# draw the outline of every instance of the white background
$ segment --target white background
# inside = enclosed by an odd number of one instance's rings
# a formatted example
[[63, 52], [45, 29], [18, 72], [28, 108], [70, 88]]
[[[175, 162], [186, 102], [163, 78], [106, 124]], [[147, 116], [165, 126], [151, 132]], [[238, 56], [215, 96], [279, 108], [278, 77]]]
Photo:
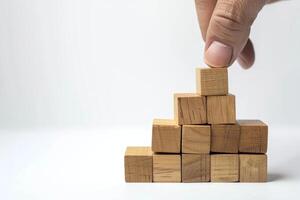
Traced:
[[[144, 194], [157, 190], [161, 186], [128, 186], [123, 183], [123, 153], [126, 145], [140, 145], [151, 144], [151, 119], [164, 117], [169, 118], [173, 116], [173, 92], [195, 92], [195, 67], [204, 66], [202, 55], [204, 44], [200, 36], [193, 0], [12, 0], [0, 0], [0, 176], [0, 199], [47, 199], [44, 195], [49, 195], [56, 199], [72, 194], [79, 198], [91, 194], [95, 196], [119, 191], [124, 195], [133, 195], [138, 189]], [[259, 191], [266, 192], [281, 189], [283, 195], [287, 192], [282, 189], [288, 187], [294, 192], [293, 187], [299, 187], [297, 169], [300, 163], [294, 163], [298, 156], [299, 132], [297, 128], [300, 122], [299, 113], [300, 53], [300, 23], [299, 16], [300, 2], [296, 0], [278, 3], [264, 8], [253, 27], [251, 36], [256, 47], [257, 59], [253, 69], [246, 71], [235, 65], [230, 68], [230, 92], [236, 95], [237, 107], [237, 117], [242, 118], [260, 118], [270, 125], [269, 171], [274, 178]], [[207, 197], [218, 197], [214, 191], [231, 191], [228, 185], [208, 185], [204, 186], [196, 184], [191, 187], [206, 187]], [[185, 186], [179, 185], [175, 191], [189, 195], [191, 191]], [[252, 194], [254, 191], [245, 186], [232, 186], [240, 191]], [[123, 198], [114, 194], [113, 198]], [[169, 184], [164, 190], [168, 193]], [[283, 176], [288, 172], [291, 176]]]

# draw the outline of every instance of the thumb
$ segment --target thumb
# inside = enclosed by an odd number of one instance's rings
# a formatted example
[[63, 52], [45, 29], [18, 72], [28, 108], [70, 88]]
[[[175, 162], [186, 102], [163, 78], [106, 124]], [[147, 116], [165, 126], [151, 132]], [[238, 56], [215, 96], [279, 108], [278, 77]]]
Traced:
[[226, 67], [231, 65], [236, 59], [240, 54], [247, 43], [253, 21], [256, 19], [258, 13], [262, 9], [266, 2], [266, 0], [218, 0], [210, 21], [207, 32], [206, 37], [205, 56], [204, 54], [205, 62], [212, 67]]

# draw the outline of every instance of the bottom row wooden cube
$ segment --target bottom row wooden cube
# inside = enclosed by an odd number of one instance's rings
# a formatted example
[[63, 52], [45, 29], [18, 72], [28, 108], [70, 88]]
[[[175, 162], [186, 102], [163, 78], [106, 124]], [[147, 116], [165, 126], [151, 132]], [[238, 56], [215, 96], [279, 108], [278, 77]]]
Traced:
[[235, 182], [239, 181], [239, 158], [238, 154], [214, 154], [216, 155], [211, 155], [211, 181], [214, 182]]
[[183, 154], [182, 157], [182, 182], [209, 182], [210, 180], [210, 155], [208, 154]]
[[254, 154], [240, 154], [240, 182], [266, 182], [267, 180], [267, 155], [263, 154], [256, 155]]
[[126, 182], [206, 182], [210, 181], [215, 182], [267, 182], [267, 156], [264, 154], [201, 154], [153, 154], [150, 147], [128, 147], [125, 154], [125, 178]]
[[178, 154], [154, 154], [153, 157], [153, 182], [181, 182], [181, 156]]
[[153, 161], [153, 154], [151, 148], [152, 147], [129, 147], [126, 149], [124, 161], [125, 167], [125, 181], [128, 182], [152, 182], [153, 180], [153, 169], [152, 165]]

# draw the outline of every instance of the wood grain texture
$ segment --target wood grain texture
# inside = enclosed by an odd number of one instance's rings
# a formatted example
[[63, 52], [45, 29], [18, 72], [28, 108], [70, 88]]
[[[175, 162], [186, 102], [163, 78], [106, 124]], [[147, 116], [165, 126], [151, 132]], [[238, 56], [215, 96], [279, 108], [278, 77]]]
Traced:
[[228, 93], [228, 73], [227, 68], [197, 68], [196, 71], [196, 83], [197, 93], [204, 96], [219, 95], [227, 95]]
[[152, 150], [153, 152], [174, 153], [180, 153], [181, 149], [181, 126], [177, 125], [174, 120], [160, 119], [156, 119], [153, 121], [152, 132]]
[[207, 119], [209, 124], [235, 124], [236, 122], [236, 117], [235, 100], [235, 96], [233, 95], [227, 95], [225, 96], [208, 96], [207, 99]]
[[241, 130], [240, 141], [239, 152], [246, 153], [265, 153], [267, 152], [268, 142], [268, 126], [263, 122], [259, 120], [238, 120], [237, 122], [239, 125]]
[[257, 154], [259, 155], [251, 154], [253, 155], [247, 154], [240, 154], [240, 182], [266, 182], [267, 180], [267, 155], [263, 154]]
[[211, 181], [214, 182], [235, 182], [239, 181], [239, 155], [237, 154], [213, 154], [215, 155], [211, 155]]
[[152, 182], [153, 180], [153, 169], [152, 165], [153, 161], [153, 154], [151, 148], [152, 147], [127, 147], [125, 154], [124, 160], [125, 170], [125, 181], [128, 182]]
[[236, 124], [232, 125], [212, 125], [211, 128], [211, 152], [226, 153], [237, 153], [239, 152], [240, 132], [240, 126]]
[[179, 94], [174, 94], [174, 117], [176, 122], [180, 125], [204, 124], [208, 123], [207, 122], [206, 103], [206, 98], [205, 96], [201, 96], [197, 94], [187, 93], [183, 93]]
[[211, 129], [209, 125], [183, 125], [182, 130], [182, 152], [185, 153], [193, 153], [197, 154], [206, 153], [210, 153], [210, 151]]
[[177, 154], [154, 154], [153, 157], [153, 181], [156, 182], [181, 182], [181, 155]]
[[182, 154], [182, 182], [209, 182], [210, 180], [210, 155], [208, 154]]

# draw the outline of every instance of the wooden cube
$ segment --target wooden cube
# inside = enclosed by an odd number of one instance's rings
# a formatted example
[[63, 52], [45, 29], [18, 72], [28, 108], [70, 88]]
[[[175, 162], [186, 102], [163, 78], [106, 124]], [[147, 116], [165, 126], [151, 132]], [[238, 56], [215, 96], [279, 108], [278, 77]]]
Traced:
[[177, 125], [174, 120], [155, 119], [153, 122], [152, 133], [152, 151], [154, 152], [175, 153], [180, 153], [181, 147], [181, 126]]
[[246, 153], [265, 153], [267, 152], [268, 140], [268, 127], [266, 124], [259, 120], [238, 120], [237, 122], [239, 125], [241, 130], [240, 141], [239, 152]]
[[151, 147], [127, 147], [125, 154], [124, 162], [125, 166], [125, 181], [128, 182], [152, 182], [153, 178], [153, 169], [152, 165], [153, 159], [153, 154], [151, 150]]
[[154, 154], [153, 157], [153, 181], [156, 182], [181, 182], [181, 156], [178, 154]]
[[197, 93], [204, 96], [217, 95], [227, 95], [228, 93], [228, 75], [227, 68], [197, 68], [196, 71], [196, 79], [197, 85], [196, 83]]
[[236, 124], [232, 125], [212, 125], [211, 128], [211, 152], [226, 153], [238, 153], [239, 149], [240, 135], [240, 126]]
[[204, 124], [208, 123], [207, 122], [206, 111], [206, 98], [205, 96], [201, 96], [197, 94], [186, 93], [184, 94], [175, 94], [174, 97], [174, 112], [175, 116], [174, 117], [176, 122], [180, 125]]
[[266, 182], [267, 180], [267, 155], [263, 154], [259, 154], [255, 155], [256, 154], [240, 154], [240, 182]]
[[183, 125], [182, 130], [182, 153], [194, 153], [198, 154], [205, 153], [210, 153], [210, 147], [211, 133], [211, 129], [209, 125]]
[[215, 155], [211, 155], [211, 181], [214, 182], [235, 182], [239, 181], [239, 155], [237, 154], [213, 154]]
[[207, 99], [207, 119], [209, 124], [232, 124], [236, 123], [236, 119], [235, 100], [235, 96], [233, 95], [227, 95], [225, 96], [208, 96]]
[[210, 178], [210, 155], [208, 154], [182, 154], [182, 182], [209, 182]]

